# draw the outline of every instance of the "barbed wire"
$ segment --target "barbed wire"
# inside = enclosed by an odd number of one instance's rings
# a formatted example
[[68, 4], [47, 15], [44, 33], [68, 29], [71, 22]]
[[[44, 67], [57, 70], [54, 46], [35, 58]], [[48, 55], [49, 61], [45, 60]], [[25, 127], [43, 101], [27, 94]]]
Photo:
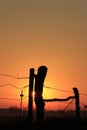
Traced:
[[[72, 91], [64, 90], [65, 89], [60, 89], [53, 87], [48, 86], [44, 86], [45, 88], [52, 89], [65, 92], [70, 93], [74, 93]], [[87, 94], [83, 93], [79, 93], [80, 95], [87, 96]]]
[[5, 95], [16, 96], [20, 96], [18, 94], [6, 93], [0, 93], [0, 95]]
[[17, 89], [23, 89], [29, 86], [30, 85], [26, 85], [22, 87], [17, 87], [16, 85], [8, 83], [9, 84], [5, 84], [1, 85], [0, 86], [1, 87], [11, 86]]
[[[22, 87], [17, 87], [17, 86], [13, 84], [8, 83], [6, 84], [0, 85], [0, 87], [12, 86], [13, 87], [17, 89], [24, 89], [30, 86], [28, 85], [26, 85]], [[23, 77], [25, 76], [21, 77], [17, 76], [19, 75], [16, 76], [8, 74], [0, 74], [0, 76], [11, 77], [11, 78], [20, 79], [29, 79], [29, 77]], [[69, 93], [73, 93], [73, 91], [63, 90], [65, 89], [59, 89], [55, 87], [52, 87], [44, 85], [43, 87], [48, 88], [46, 89], [51, 89], [55, 90]], [[0, 98], [1, 99], [2, 99], [5, 100], [3, 99], [10, 100], [19, 100], [21, 99], [8, 98]], [[69, 103], [64, 109], [64, 110], [68, 108], [67, 107], [74, 101], [72, 99], [70, 103], [69, 101]], [[80, 95], [87, 96], [87, 94], [83, 93], [79, 93]], [[22, 98], [25, 99], [29, 97], [30, 96], [27, 96], [25, 97]]]
[[11, 77], [11, 78], [20, 79], [29, 79], [29, 77], [19, 77], [18, 75], [16, 76], [8, 74], [0, 74], [0, 76]]
[[[0, 73], [0, 76], [11, 77], [11, 78], [20, 79], [29, 79], [29, 77], [24, 77], [26, 76], [20, 77], [18, 75], [16, 76], [8, 74], [4, 74]], [[26, 85], [20, 88], [13, 84], [7, 83], [9, 84], [6, 84], [0, 85], [0, 87], [11, 86], [12, 86], [17, 89], [23, 89], [29, 87], [29, 85]], [[44, 85], [43, 87], [50, 89], [52, 89], [65, 92], [72, 93], [74, 92], [62, 89], [59, 89], [57, 88]], [[87, 94], [83, 93], [79, 93], [80, 95], [87, 96]], [[36, 69], [35, 71], [37, 71]]]
[[11, 86], [17, 89], [23, 89], [25, 87], [22, 87], [20, 88], [13, 84], [7, 83], [9, 84], [5, 84], [1, 85], [0, 86], [1, 87]]
[[[9, 98], [5, 97], [7, 98], [0, 97], [1, 100], [20, 100], [20, 98]], [[28, 96], [24, 96], [23, 99], [29, 98], [28, 97]]]
[[75, 100], [73, 98], [67, 105], [64, 109], [64, 111], [68, 108], [70, 104], [73, 104], [71, 103]]
[[[8, 83], [9, 84], [5, 84], [1, 85], [0, 86], [1, 87], [11, 86], [17, 89], [24, 89], [30, 86], [28, 85], [26, 85], [22, 87], [17, 87], [16, 85]], [[59, 91], [61, 91], [69, 93], [74, 93], [72, 91], [64, 90], [65, 89], [60, 89], [48, 86], [46, 86], [44, 85], [45, 88], [52, 89]], [[87, 96], [87, 94], [83, 93], [79, 93], [80, 95]]]
[[7, 100], [20, 100], [20, 99], [8, 98], [0, 98], [0, 99]]
[[52, 87], [48, 86], [44, 86], [45, 88], [52, 89], [65, 92], [74, 93], [71, 91], [65, 90]]

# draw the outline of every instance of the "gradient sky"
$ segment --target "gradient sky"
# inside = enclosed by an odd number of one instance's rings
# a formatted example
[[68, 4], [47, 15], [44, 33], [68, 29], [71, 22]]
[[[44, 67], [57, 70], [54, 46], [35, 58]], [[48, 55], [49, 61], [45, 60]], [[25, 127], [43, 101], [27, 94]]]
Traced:
[[[84, 93], [87, 94], [87, 80], [86, 82], [87, 74], [87, 0], [0, 0], [0, 62], [0, 74], [7, 74], [23, 76], [29, 77], [29, 69], [34, 67], [36, 71], [40, 65], [46, 65], [48, 68], [46, 79], [44, 85], [59, 89], [71, 91], [73, 92], [72, 88], [77, 87], [80, 93]], [[56, 91], [58, 90], [44, 88], [44, 98], [66, 98], [74, 93], [66, 93], [62, 91]], [[0, 89], [0, 97], [4, 97], [19, 98], [20, 90], [15, 89], [10, 86], [6, 86]], [[0, 76], [0, 85], [7, 84], [5, 83], [10, 83], [14, 84], [19, 87], [23, 87], [23, 86], [28, 84], [29, 80], [17, 80], [4, 76]], [[12, 105], [6, 100], [0, 100], [0, 107], [8, 105]], [[80, 102], [87, 105], [87, 97], [80, 95]], [[24, 90], [24, 94], [27, 95], [27, 90]], [[57, 102], [56, 109], [59, 108], [58, 104]], [[12, 96], [16, 94], [18, 96]], [[17, 103], [14, 101], [14, 105]], [[12, 103], [13, 101], [8, 101]]]

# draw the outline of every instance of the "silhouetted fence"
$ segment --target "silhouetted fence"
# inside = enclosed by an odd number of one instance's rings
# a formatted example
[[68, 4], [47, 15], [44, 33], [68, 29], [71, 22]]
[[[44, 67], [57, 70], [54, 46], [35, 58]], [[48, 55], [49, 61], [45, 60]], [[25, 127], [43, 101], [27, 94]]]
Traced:
[[[80, 113], [79, 98], [79, 92], [77, 88], [75, 87], [73, 88], [74, 94], [74, 96], [70, 96], [64, 99], [60, 99], [56, 98], [52, 99], [43, 99], [43, 95], [42, 97], [43, 91], [43, 85], [47, 72], [47, 67], [45, 66], [40, 66], [38, 69], [37, 75], [34, 74], [34, 68], [30, 69], [30, 74], [29, 89], [29, 104], [28, 108], [29, 114], [28, 116], [30, 121], [32, 122], [33, 118], [32, 115], [33, 103], [33, 99], [32, 94], [34, 89], [35, 93], [35, 95], [34, 99], [36, 106], [36, 118], [37, 126], [38, 126], [42, 125], [44, 118], [44, 110], [45, 102], [50, 102], [63, 101], [67, 101], [71, 99], [75, 99], [75, 103], [76, 109], [75, 107], [76, 111], [76, 118], [80, 118]], [[34, 84], [34, 78], [35, 80], [35, 87]]]

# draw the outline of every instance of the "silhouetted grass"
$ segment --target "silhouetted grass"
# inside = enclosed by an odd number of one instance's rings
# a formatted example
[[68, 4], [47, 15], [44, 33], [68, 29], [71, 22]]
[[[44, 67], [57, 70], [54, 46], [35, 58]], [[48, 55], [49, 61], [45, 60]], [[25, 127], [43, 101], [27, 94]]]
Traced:
[[[47, 110], [47, 115], [45, 112], [45, 118], [43, 124], [42, 123], [41, 127], [39, 123], [39, 127], [38, 129], [37, 124], [34, 119], [32, 126], [31, 124], [30, 124], [28, 120], [27, 115], [26, 113], [20, 117], [18, 112], [18, 114], [17, 115], [17, 111], [13, 113], [12, 113], [14, 115], [11, 115], [11, 112], [12, 112], [14, 111], [9, 111], [5, 110], [6, 111], [1, 111], [0, 118], [0, 130], [14, 130], [18, 129], [22, 130], [20, 129], [27, 130], [51, 130], [49, 129], [56, 130], [66, 130], [64, 129], [71, 130], [86, 130], [87, 128], [87, 121], [86, 114], [84, 117], [84, 112], [81, 112], [81, 116], [82, 115], [80, 119], [75, 118], [75, 116], [74, 112], [68, 111], [65, 115], [65, 116], [62, 115], [62, 111], [54, 112], [56, 111], [50, 111], [48, 112]], [[34, 115], [35, 116], [35, 112]], [[35, 119], [35, 117], [33, 118]]]
[[71, 117], [67, 118], [57, 118], [53, 117], [55, 118], [50, 118], [46, 120], [44, 126], [45, 128], [43, 129], [47, 128], [45, 129], [52, 129], [59, 130], [57, 129], [61, 130], [65, 129], [63, 130], [67, 129], [72, 130], [77, 130], [75, 129], [79, 130], [83, 130], [87, 128], [87, 120], [82, 119], [70, 118]]
[[[71, 117], [67, 118], [60, 118], [54, 117], [50, 117], [48, 118], [44, 121], [42, 126], [40, 126], [40, 129], [47, 130], [51, 129], [54, 130], [65, 130], [65, 129], [69, 130], [67, 129], [72, 130], [77, 130], [75, 129], [80, 130], [86, 130], [87, 128], [87, 121], [86, 119], [82, 119], [70, 118]], [[16, 117], [12, 118], [13, 117], [9, 118], [11, 117], [4, 117], [4, 119], [0, 119], [0, 129], [3, 130], [12, 130], [21, 129], [19, 130], [24, 129], [24, 130], [27, 129], [32, 130], [36, 130], [37, 126], [36, 128], [36, 122], [33, 122], [32, 129], [31, 127], [31, 123], [30, 125], [27, 119], [27, 118], [24, 117], [20, 118]]]

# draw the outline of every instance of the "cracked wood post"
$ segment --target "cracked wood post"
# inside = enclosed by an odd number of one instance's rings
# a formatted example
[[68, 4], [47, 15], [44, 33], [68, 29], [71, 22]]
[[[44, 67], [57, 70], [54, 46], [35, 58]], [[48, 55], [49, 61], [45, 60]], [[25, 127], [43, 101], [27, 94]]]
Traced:
[[36, 118], [37, 126], [40, 125], [38, 126], [42, 125], [44, 118], [44, 107], [45, 103], [44, 103], [42, 94], [43, 92], [43, 85], [46, 75], [47, 71], [47, 67], [45, 66], [41, 66], [38, 68], [38, 72], [36, 76], [35, 77], [35, 97], [36, 111]]

